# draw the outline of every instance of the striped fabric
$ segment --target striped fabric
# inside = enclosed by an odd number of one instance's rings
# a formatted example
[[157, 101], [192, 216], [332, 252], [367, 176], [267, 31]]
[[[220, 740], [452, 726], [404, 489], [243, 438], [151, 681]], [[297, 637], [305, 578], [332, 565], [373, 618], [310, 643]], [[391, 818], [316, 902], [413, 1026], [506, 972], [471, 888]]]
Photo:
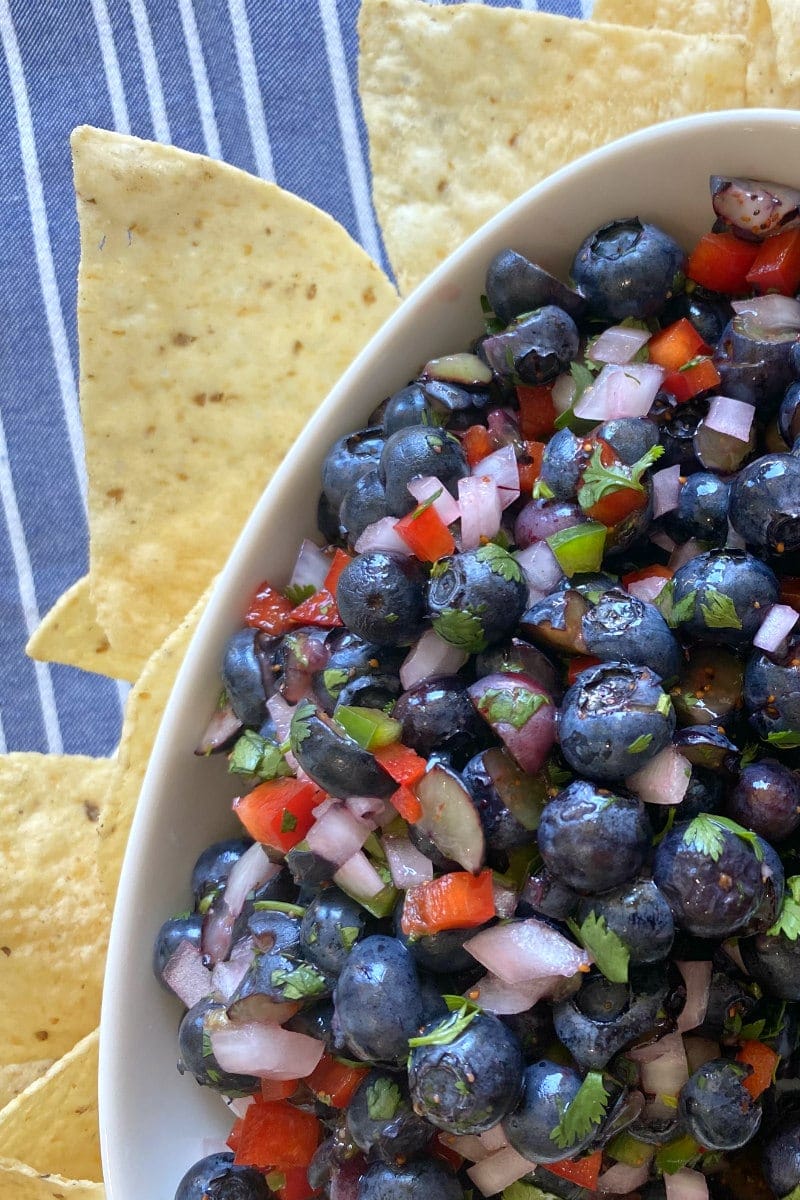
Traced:
[[[219, 158], [280, 184], [331, 213], [383, 266], [387, 266], [371, 201], [366, 137], [357, 95], [357, 0], [59, 0], [0, 0], [0, 194], [2, 201], [0, 271], [0, 749], [109, 754], [117, 743], [126, 688], [109, 680], [66, 667], [34, 663], [23, 654], [27, 638], [56, 599], [87, 570], [86, 483], [78, 405], [75, 288], [78, 248], [68, 141], [73, 126], [86, 123], [163, 141]], [[590, 1], [564, 0], [509, 0], [506, 6], [547, 10], [572, 17], [588, 15]]]

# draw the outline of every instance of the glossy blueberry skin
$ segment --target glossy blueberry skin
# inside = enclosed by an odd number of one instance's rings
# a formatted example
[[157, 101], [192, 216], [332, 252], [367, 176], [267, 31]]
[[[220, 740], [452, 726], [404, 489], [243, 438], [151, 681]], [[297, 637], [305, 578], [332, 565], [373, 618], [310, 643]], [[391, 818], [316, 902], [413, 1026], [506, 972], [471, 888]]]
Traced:
[[489, 731], [472, 704], [463, 679], [454, 675], [441, 675], [420, 681], [400, 696], [392, 710], [392, 717], [402, 723], [403, 729], [401, 741], [427, 759], [436, 750], [450, 755], [456, 768], [461, 766], [476, 746], [485, 745], [490, 739]]
[[782, 842], [800, 827], [800, 777], [786, 766], [774, 759], [765, 758], [743, 766], [739, 777], [728, 796], [726, 811], [731, 818], [772, 842]]
[[687, 478], [680, 491], [677, 508], [665, 516], [665, 526], [669, 535], [679, 542], [694, 538], [712, 545], [723, 545], [728, 536], [728, 511], [730, 484], [711, 472], [699, 471]]
[[562, 308], [549, 304], [522, 315], [511, 322], [503, 332], [485, 338], [481, 346], [481, 355], [499, 379], [512, 378], [531, 385], [541, 385], [553, 380], [563, 371], [568, 370], [570, 362], [577, 356], [579, 345], [579, 333], [574, 320]]
[[494, 569], [492, 559], [486, 554], [487, 546], [461, 552], [440, 560], [440, 571], [430, 577], [427, 587], [427, 611], [439, 633], [449, 641], [448, 630], [438, 626], [438, 619], [453, 611], [471, 613], [477, 620], [475, 635], [479, 643], [464, 647], [474, 652], [508, 637], [515, 629], [527, 605], [528, 588], [520, 569], [518, 575], [515, 561], [507, 555], [508, 578]]
[[762, 1167], [766, 1182], [776, 1196], [781, 1197], [787, 1196], [800, 1182], [800, 1117], [793, 1116], [783, 1119], [778, 1127], [770, 1131], [763, 1145], [762, 1154]]
[[354, 546], [358, 539], [367, 527], [389, 515], [384, 485], [379, 476], [377, 468], [373, 468], [358, 478], [344, 494], [339, 510], [339, 526], [346, 536], [350, 545]]
[[553, 493], [555, 499], [569, 501], [576, 497], [584, 464], [584, 457], [581, 450], [581, 441], [567, 428], [554, 433], [547, 443], [543, 454], [540, 477]]
[[156, 978], [166, 990], [171, 991], [163, 977], [163, 970], [180, 945], [182, 941], [188, 941], [194, 946], [200, 948], [203, 922], [203, 915], [197, 911], [185, 916], [172, 917], [163, 923], [155, 939], [152, 960], [153, 972]]
[[748, 661], [744, 678], [744, 700], [751, 724], [759, 735], [766, 740], [770, 734], [800, 730], [800, 635], [789, 636], [786, 654], [780, 658], [756, 651]]
[[181, 1074], [188, 1072], [193, 1075], [199, 1085], [209, 1087], [226, 1095], [253, 1094], [260, 1091], [260, 1078], [223, 1071], [213, 1054], [204, 1052], [208, 1047], [208, 1039], [215, 1015], [222, 1016], [225, 1011], [225, 1005], [210, 996], [201, 1000], [185, 1013], [179, 1026], [178, 1041], [179, 1052], [178, 1069]]
[[229, 702], [236, 716], [248, 727], [258, 728], [267, 716], [266, 700], [269, 693], [266, 689], [262, 664], [264, 657], [259, 648], [260, 636], [258, 630], [248, 627], [235, 632], [228, 641], [223, 656], [221, 676]]
[[668, 301], [661, 319], [667, 324], [684, 317], [689, 319], [705, 342], [713, 347], [717, 343], [733, 313], [730, 302], [727, 298], [715, 293], [706, 293], [703, 289], [697, 288], [690, 293], [682, 292]]
[[478, 932], [478, 928], [474, 928], [443, 930], [433, 934], [417, 936], [410, 936], [403, 934], [400, 925], [402, 913], [402, 906], [398, 904], [394, 918], [395, 936], [408, 948], [419, 970], [425, 971], [437, 977], [470, 970], [475, 966], [475, 960], [471, 954], [462, 945]]
[[355, 945], [344, 968], [339, 976], [334, 994], [337, 1023], [353, 1056], [364, 1061], [398, 1066], [404, 1062], [408, 1052], [408, 1039], [416, 1034], [423, 1022], [424, 1014], [419, 982], [413, 959], [407, 948], [399, 940], [383, 935], [373, 935]]
[[422, 632], [424, 625], [424, 577], [420, 564], [414, 559], [383, 551], [357, 555], [344, 569], [339, 578], [336, 594], [338, 608], [346, 627], [366, 641], [386, 646], [403, 646], [411, 644]]
[[787, 388], [778, 410], [777, 419], [779, 431], [787, 447], [791, 448], [800, 434], [800, 382], [794, 382]]
[[687, 476], [702, 468], [695, 455], [693, 438], [698, 425], [708, 411], [708, 400], [701, 398], [690, 400], [678, 406], [674, 398], [670, 399], [670, 393], [660, 391], [650, 412], [652, 417], [661, 397], [665, 399], [664, 419], [661, 428], [661, 443], [664, 447], [664, 455], [659, 461], [659, 468], [680, 464], [681, 474]]
[[334, 1008], [330, 998], [326, 998], [301, 1009], [285, 1023], [285, 1027], [291, 1031], [301, 1033], [314, 1038], [323, 1043], [326, 1052], [334, 1053], [338, 1050], [334, 1043]]
[[430, 405], [422, 385], [415, 381], [398, 390], [387, 401], [383, 415], [383, 426], [387, 438], [402, 428], [423, 425], [429, 423]]
[[680, 646], [659, 610], [653, 605], [628, 594], [622, 587], [609, 589], [584, 616], [581, 625], [587, 653], [603, 661], [629, 662], [648, 666], [666, 683], [677, 676], [683, 661]]
[[492, 647], [476, 656], [474, 662], [474, 668], [477, 679], [495, 673], [525, 674], [539, 684], [553, 699], [555, 703], [560, 703], [564, 691], [560, 671], [544, 653], [523, 639], [514, 637], [508, 641]]
[[[694, 604], [690, 615], [679, 623], [680, 633], [692, 639], [736, 647], [750, 644], [764, 618], [766, 610], [779, 599], [779, 586], [774, 572], [758, 558], [742, 550], [718, 549], [697, 555], [678, 569], [674, 577], [674, 601], [676, 605], [695, 593]], [[741, 628], [734, 627], [732, 617], [722, 625], [715, 625], [703, 608], [711, 609], [720, 595], [731, 602]]]
[[[605, 782], [622, 781], [640, 769], [670, 741], [676, 722], [674, 709], [662, 687], [658, 676], [646, 666], [611, 661], [582, 671], [565, 695], [560, 709], [559, 738], [562, 753], [569, 766], [577, 773]], [[649, 737], [650, 741], [643, 748], [637, 739]]]
[[179, 1182], [174, 1200], [268, 1200], [272, 1195], [263, 1173], [251, 1167], [234, 1165], [234, 1153], [220, 1152], [206, 1156], [192, 1165]]
[[528, 878], [523, 887], [515, 914], [522, 919], [540, 914], [562, 921], [574, 913], [579, 899], [578, 893], [558, 879], [547, 867], [543, 866]]
[[739, 944], [744, 964], [752, 976], [768, 995], [784, 1000], [800, 1001], [800, 939], [792, 940], [782, 933], [772, 936], [762, 933], [752, 937], [740, 939]]
[[576, 588], [568, 587], [563, 590], [554, 592], [540, 600], [524, 612], [520, 622], [520, 629], [527, 637], [549, 649], [568, 654], [586, 654], [582, 630], [582, 619], [591, 606], [589, 602]]
[[659, 961], [668, 955], [674, 939], [674, 920], [667, 900], [650, 879], [640, 879], [630, 884], [596, 897], [581, 900], [578, 907], [578, 919], [581, 924], [591, 912], [605, 919], [608, 928], [618, 935], [629, 950], [631, 963], [647, 963]]
[[376, 427], [344, 435], [332, 445], [325, 458], [322, 470], [322, 487], [324, 495], [335, 510], [339, 509], [345, 494], [357, 479], [378, 466], [385, 442], [383, 430]]
[[499, 1123], [518, 1103], [522, 1086], [523, 1060], [521, 1047], [514, 1033], [495, 1016], [488, 1014], [476, 1015], [463, 1032], [447, 1045], [414, 1046], [409, 1057], [409, 1084], [415, 1111], [437, 1127], [454, 1134], [479, 1134]]
[[745, 935], [764, 933], [774, 925], [780, 913], [785, 893], [785, 872], [782, 860], [776, 849], [762, 837], [757, 840], [764, 856], [760, 864], [763, 886], [762, 899], [744, 932]]
[[[406, 1084], [402, 1077], [392, 1075], [385, 1071], [372, 1070], [360, 1084], [346, 1110], [347, 1129], [353, 1142], [367, 1155], [385, 1162], [395, 1162], [398, 1158], [407, 1159], [422, 1153], [434, 1134], [432, 1126], [413, 1111]], [[392, 1108], [391, 1099], [396, 1097], [397, 1103], [391, 1116], [370, 1116], [369, 1105], [382, 1095], [390, 1100], [384, 1099], [386, 1113]]]
[[574, 780], [544, 808], [537, 835], [540, 852], [547, 868], [560, 880], [572, 889], [592, 895], [622, 886], [634, 878], [642, 865], [650, 846], [652, 831], [644, 806], [638, 798], [617, 796], [584, 780]]
[[491, 261], [487, 270], [485, 284], [486, 296], [492, 310], [500, 320], [507, 324], [518, 316], [548, 304], [557, 305], [575, 319], [579, 319], [586, 307], [585, 299], [539, 266], [512, 249], [504, 249], [497, 253]]
[[746, 542], [762, 553], [774, 556], [798, 551], [800, 547], [800, 461], [791, 454], [771, 453], [763, 456], [742, 468], [732, 482], [730, 498], [730, 522]]
[[380, 461], [379, 474], [385, 486], [386, 500], [389, 513], [400, 518], [415, 508], [417, 502], [408, 490], [407, 484], [417, 475], [434, 476], [456, 497], [458, 480], [469, 474], [469, 468], [460, 443], [442, 430], [425, 424], [401, 428], [387, 439]]
[[372, 754], [360, 746], [317, 708], [308, 717], [301, 719], [295, 713], [290, 728], [290, 737], [292, 752], [303, 770], [322, 788], [332, 795], [342, 798], [357, 795], [387, 798], [395, 789], [394, 783]]
[[659, 443], [659, 431], [656, 423], [646, 418], [617, 418], [603, 423], [594, 431], [593, 436], [609, 443], [616, 453], [621, 462], [627, 465], [633, 465], [648, 451]]
[[301, 923], [299, 936], [303, 957], [324, 971], [337, 975], [341, 972], [348, 958], [353, 945], [364, 935], [367, 921], [367, 914], [364, 908], [336, 887], [321, 890], [308, 907]]
[[197, 859], [192, 870], [191, 883], [192, 892], [197, 904], [207, 895], [218, 891], [223, 887], [234, 865], [253, 843], [253, 839], [246, 837], [228, 839], [214, 843], [205, 849]]
[[658, 846], [653, 865], [653, 880], [670, 903], [678, 926], [700, 937], [725, 938], [743, 929], [756, 911], [763, 897], [761, 866], [751, 848], [733, 833], [721, 829], [722, 847], [716, 860], [685, 838], [689, 824], [680, 822]]
[[713, 358], [721, 377], [720, 393], [751, 404], [764, 412], [774, 411], [794, 377], [792, 350], [797, 334], [785, 331], [772, 335], [765, 334], [749, 314], [736, 314], [730, 320], [720, 336]]
[[513, 1148], [525, 1158], [540, 1163], [557, 1162], [566, 1156], [575, 1157], [591, 1140], [597, 1129], [593, 1128], [582, 1138], [565, 1148], [559, 1147], [551, 1135], [560, 1121], [562, 1114], [574, 1099], [582, 1083], [582, 1077], [576, 1070], [545, 1059], [540, 1059], [525, 1068], [523, 1076], [523, 1092], [518, 1107], [503, 1121], [503, 1130]]
[[722, 811], [725, 792], [725, 781], [718, 775], [701, 767], [692, 766], [688, 788], [681, 802], [676, 807], [676, 818], [681, 821], [690, 820], [701, 812], [714, 813]]
[[596, 970], [584, 979], [581, 989], [574, 995], [553, 1005], [553, 1017], [557, 1037], [581, 1067], [596, 1070], [602, 1069], [611, 1058], [626, 1046], [649, 1031], [655, 1023], [658, 1012], [669, 992], [665, 965], [661, 963], [630, 967], [630, 984], [613, 984]]
[[461, 1184], [449, 1168], [440, 1159], [432, 1158], [412, 1159], [400, 1165], [381, 1162], [372, 1163], [361, 1177], [358, 1185], [357, 1200], [463, 1200], [464, 1194]]
[[657, 315], [676, 289], [676, 277], [682, 272], [685, 260], [684, 250], [671, 237], [654, 225], [641, 222], [635, 217], [611, 222], [590, 233], [577, 251], [570, 273], [576, 287], [586, 296], [590, 311], [611, 323], [628, 317], [648, 318]]
[[706, 1148], [712, 1150], [734, 1150], [744, 1145], [755, 1135], [761, 1120], [761, 1107], [753, 1099], [743, 1082], [749, 1072], [746, 1065], [724, 1059], [715, 1059], [706, 1063], [692, 1074], [681, 1090], [678, 1110], [687, 1132]]
[[[368, 642], [349, 631], [338, 630], [326, 641], [330, 652], [325, 668], [313, 673], [312, 682], [314, 696], [318, 703], [327, 713], [332, 714], [337, 703], [348, 702], [341, 697], [351, 683], [361, 684], [365, 678], [375, 679], [381, 687], [399, 695], [402, 689], [399, 679], [399, 669], [406, 652], [401, 648], [379, 645], [373, 642]], [[331, 686], [326, 683], [326, 676]]]
[[522, 771], [505, 750], [494, 747], [473, 756], [461, 771], [462, 780], [473, 798], [484, 830], [487, 847], [498, 854], [530, 842], [547, 798], [547, 783], [543, 775], [533, 777]]

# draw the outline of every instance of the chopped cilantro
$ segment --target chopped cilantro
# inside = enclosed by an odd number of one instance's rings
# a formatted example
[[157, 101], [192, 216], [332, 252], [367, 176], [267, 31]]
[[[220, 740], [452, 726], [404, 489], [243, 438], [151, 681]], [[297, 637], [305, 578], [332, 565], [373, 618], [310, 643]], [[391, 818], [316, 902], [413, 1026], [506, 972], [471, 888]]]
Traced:
[[205, 1058], [211, 1057], [213, 1054], [210, 1032], [204, 1028], [202, 1032], [202, 1056]]
[[506, 1187], [503, 1191], [501, 1196], [501, 1200], [559, 1200], [552, 1193], [546, 1192], [541, 1189], [537, 1186], [520, 1180]]
[[758, 745], [754, 741], [746, 744], [741, 753], [740, 766], [750, 765], [756, 759], [758, 752]]
[[653, 735], [649, 733], [641, 735], [628, 745], [627, 751], [632, 754], [638, 754], [644, 752], [649, 746], [652, 741]]
[[598, 968], [609, 981], [616, 983], [627, 983], [630, 954], [629, 949], [615, 932], [608, 927], [605, 917], [591, 911], [580, 926], [570, 918], [567, 923], [575, 936], [593, 957]]
[[666, 693], [662, 692], [657, 701], [656, 705], [656, 709], [663, 717], [668, 717], [672, 709], [672, 704], [670, 698]]
[[426, 499], [418, 504], [416, 508], [410, 514], [410, 520], [416, 520], [428, 510], [442, 494], [444, 489], [441, 487]]
[[285, 1187], [287, 1182], [285, 1174], [277, 1170], [275, 1170], [268, 1173], [265, 1177], [267, 1185], [272, 1191], [276, 1192]]
[[602, 1073], [595, 1071], [588, 1072], [575, 1096], [566, 1106], [560, 1120], [549, 1136], [561, 1150], [567, 1150], [586, 1137], [594, 1127], [600, 1124], [606, 1113], [609, 1097], [604, 1085]]
[[800, 934], [800, 876], [793, 876], [786, 880], [786, 887], [780, 912], [776, 921], [767, 931], [767, 936], [777, 936], [782, 935], [795, 942]]
[[542, 499], [549, 500], [554, 498], [555, 494], [550, 486], [545, 481], [540, 478], [535, 481], [532, 490], [532, 499], [537, 500]]
[[302, 585], [298, 584], [289, 584], [284, 590], [284, 594], [293, 606], [297, 606], [314, 595], [317, 590], [313, 584]]
[[493, 335], [502, 332], [505, 326], [493, 311], [487, 297], [484, 293], [480, 298], [481, 309], [484, 317], [485, 330], [488, 335]]
[[450, 566], [450, 560], [447, 558], [442, 558], [433, 563], [430, 572], [430, 579], [439, 579], [446, 573]]
[[671, 628], [675, 628], [693, 617], [695, 610], [697, 592], [694, 588], [684, 596], [681, 600], [675, 601], [674, 596], [675, 587], [674, 580], [669, 580], [657, 595], [653, 602], [660, 611]]
[[505, 723], [512, 725], [517, 730], [521, 729], [540, 708], [551, 703], [546, 695], [534, 692], [524, 684], [510, 684], [506, 687], [489, 688], [483, 694], [477, 704], [478, 710], [490, 724]]
[[298, 822], [296, 816], [287, 809], [284, 809], [281, 820], [280, 831], [281, 833], [293, 832], [297, 827]]
[[297, 706], [292, 716], [290, 727], [290, 737], [291, 747], [293, 751], [309, 737], [311, 732], [309, 721], [315, 714], [315, 706], [309, 701], [301, 701]]
[[461, 1006], [437, 1024], [426, 1033], [410, 1038], [408, 1043], [410, 1048], [432, 1045], [448, 1045], [461, 1035], [478, 1014], [478, 1010], [470, 1007], [467, 1001], [461, 998]]
[[667, 819], [663, 828], [653, 839], [653, 845], [658, 845], [667, 835], [671, 830], [674, 824], [676, 811], [676, 807], [673, 806], [668, 809]]
[[577, 498], [580, 505], [584, 510], [589, 509], [610, 493], [625, 489], [641, 492], [645, 490], [641, 480], [643, 474], [664, 454], [664, 447], [658, 444], [649, 449], [637, 462], [629, 466], [617, 461], [608, 466], [604, 466], [601, 460], [603, 447], [595, 445], [589, 464], [584, 471]]
[[271, 971], [270, 980], [273, 987], [280, 989], [287, 1000], [301, 1000], [307, 997], [321, 994], [326, 988], [326, 979], [315, 967], [307, 963], [302, 963], [292, 970], [278, 969]]
[[331, 695], [336, 698], [344, 685], [349, 681], [350, 676], [350, 672], [343, 668], [328, 668], [323, 671], [323, 682], [324, 686]]
[[482, 563], [487, 563], [493, 573], [498, 575], [507, 581], [514, 582], [521, 582], [523, 578], [523, 572], [517, 561], [505, 549], [493, 542], [489, 542], [476, 551], [476, 560]]
[[486, 640], [482, 624], [479, 617], [469, 610], [462, 610], [447, 608], [432, 620], [433, 628], [442, 639], [461, 648], [468, 653], [477, 653], [486, 648]]
[[758, 836], [726, 817], [715, 814], [701, 813], [691, 821], [683, 835], [683, 843], [708, 856], [715, 862], [719, 859], [724, 847], [724, 834], [726, 830], [751, 846], [757, 860], [763, 862], [763, 852]]
[[713, 588], [707, 588], [700, 603], [700, 608], [708, 628], [723, 628], [742, 629], [742, 624], [731, 598]]
[[768, 743], [780, 749], [788, 750], [800, 747], [800, 732], [792, 731], [782, 731], [780, 732], [770, 732], [767, 736]]
[[469, 1087], [465, 1080], [459, 1078], [455, 1082], [454, 1087], [458, 1094], [463, 1096], [467, 1096], [471, 1093]]
[[303, 917], [306, 911], [305, 907], [285, 901], [275, 900], [258, 900], [253, 903], [253, 907], [255, 911], [274, 911], [284, 913], [291, 916]]
[[237, 740], [229, 756], [228, 763], [228, 772], [255, 776], [264, 781], [287, 776], [292, 773], [285, 761], [283, 749], [270, 740], [263, 737], [253, 730], [246, 730]]
[[341, 926], [340, 933], [341, 942], [348, 951], [351, 950], [361, 932], [359, 927], [355, 926]]
[[389, 1121], [394, 1118], [401, 1104], [401, 1094], [397, 1083], [385, 1077], [381, 1076], [369, 1084], [366, 1090], [366, 1097], [367, 1109], [370, 1119], [377, 1121]]

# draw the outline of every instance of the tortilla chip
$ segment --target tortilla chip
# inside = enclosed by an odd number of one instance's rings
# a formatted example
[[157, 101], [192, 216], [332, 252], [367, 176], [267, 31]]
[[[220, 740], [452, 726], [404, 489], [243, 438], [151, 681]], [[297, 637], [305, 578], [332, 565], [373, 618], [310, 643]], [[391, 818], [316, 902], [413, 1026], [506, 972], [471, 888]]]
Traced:
[[98, 1050], [98, 1030], [94, 1030], [0, 1112], [0, 1143], [6, 1156], [22, 1159], [35, 1170], [45, 1173], [55, 1172], [71, 1178], [101, 1181], [102, 1177], [100, 1156], [97, 1099]]
[[769, 0], [778, 76], [783, 85], [793, 87], [800, 86], [800, 14], [796, 0]]
[[40, 1059], [28, 1061], [8, 1063], [0, 1065], [0, 1110], [50, 1068], [55, 1060], [51, 1059]]
[[800, 77], [793, 83], [784, 81], [779, 74], [777, 59], [777, 47], [780, 43], [780, 37], [776, 38], [768, 0], [747, 0], [747, 6], [745, 27], [750, 48], [746, 79], [747, 105], [787, 108], [800, 107]]
[[369, 135], [375, 202], [388, 252], [402, 291], [409, 291], [470, 233], [534, 183], [581, 154], [634, 129], [693, 111], [730, 108], [744, 103], [746, 40], [735, 35], [691, 36], [576, 20], [539, 13], [475, 6], [431, 7], [416, 0], [363, 0], [360, 18], [360, 88]]
[[136, 678], [141, 666], [140, 655], [132, 651], [129, 645], [112, 647], [105, 632], [99, 626], [95, 604], [91, 596], [89, 576], [84, 576], [63, 593], [43, 619], [26, 646], [26, 652], [31, 658], [41, 661], [59, 663], [131, 682]]
[[65, 1053], [97, 1025], [110, 918], [99, 884], [97, 864], [97, 822], [102, 800], [113, 771], [113, 760], [19, 752], [0, 756], [0, 794], [3, 798], [3, 820], [0, 826], [0, 859], [3, 865], [2, 904], [0, 908], [0, 1064], [41, 1060], [43, 1052], [55, 1058]]
[[0, 1197], [4, 1200], [104, 1200], [105, 1192], [103, 1185], [95, 1182], [69, 1179], [54, 1174], [40, 1175], [30, 1167], [11, 1158], [0, 1158]]
[[220, 568], [253, 505], [303, 425], [354, 356], [397, 305], [396, 293], [378, 267], [332, 218], [287, 192], [223, 163], [170, 147], [83, 126], [73, 132], [72, 143], [81, 237], [78, 313], [81, 366], [81, 402], [89, 481], [90, 577], [98, 622], [114, 649], [142, 664], [182, 618]]
[[708, 34], [725, 33], [735, 27], [730, 24], [731, 17], [730, 0], [594, 0], [592, 20], [647, 28], [668, 29], [687, 34]]
[[131, 824], [156, 735], [178, 671], [210, 593], [210, 587], [179, 626], [149, 659], [128, 697], [121, 738], [114, 767], [108, 782], [99, 829], [100, 841], [98, 850], [100, 879], [109, 904], [113, 904]]

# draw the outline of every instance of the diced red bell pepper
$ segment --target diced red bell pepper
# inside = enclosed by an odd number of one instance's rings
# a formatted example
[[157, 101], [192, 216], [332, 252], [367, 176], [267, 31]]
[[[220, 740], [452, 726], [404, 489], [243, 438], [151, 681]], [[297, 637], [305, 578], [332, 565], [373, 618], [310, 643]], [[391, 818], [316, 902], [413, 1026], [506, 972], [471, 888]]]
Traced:
[[240, 1142], [243, 1125], [243, 1118], [240, 1117], [235, 1120], [227, 1138], [226, 1143], [230, 1150], [236, 1153]]
[[281, 1173], [285, 1181], [281, 1185], [273, 1189], [275, 1196], [280, 1200], [307, 1200], [319, 1194], [319, 1189], [313, 1190], [308, 1182], [307, 1167], [302, 1167], [284, 1169]]
[[394, 528], [419, 560], [431, 563], [454, 552], [455, 542], [452, 534], [431, 503], [424, 503], [396, 522]]
[[633, 513], [645, 507], [647, 503], [647, 494], [637, 489], [629, 487], [621, 487], [616, 490], [609, 492], [585, 510], [587, 516], [611, 528], [615, 527]]
[[293, 1095], [297, 1088], [299, 1080], [281, 1080], [261, 1079], [261, 1093], [262, 1099], [269, 1101], [287, 1099]]
[[304, 1081], [318, 1099], [334, 1108], [346, 1108], [358, 1087], [370, 1070], [370, 1066], [358, 1067], [345, 1063], [326, 1053], [322, 1057], [316, 1068]]
[[412, 749], [399, 742], [394, 742], [374, 750], [374, 757], [392, 779], [397, 783], [411, 788], [422, 778], [425, 773], [427, 766], [426, 760], [419, 755]]
[[495, 917], [495, 906], [492, 871], [487, 869], [475, 876], [468, 872], [452, 872], [409, 889], [406, 893], [401, 920], [404, 935], [427, 935], [450, 929], [473, 928]]
[[690, 365], [667, 375], [662, 382], [662, 389], [674, 395], [677, 402], [681, 404], [701, 393], [715, 388], [721, 383], [721, 377], [711, 357], [700, 357]]
[[271, 1102], [257, 1098], [245, 1111], [241, 1133], [234, 1157], [235, 1163], [255, 1167], [264, 1171], [273, 1170], [285, 1171], [295, 1168], [307, 1168], [319, 1143], [321, 1127], [319, 1120], [313, 1115], [296, 1108], [284, 1100]]
[[674, 571], [666, 565], [652, 564], [651, 565], [628, 573], [622, 576], [621, 581], [624, 587], [628, 588], [631, 583], [640, 582], [655, 577], [663, 578], [666, 582], [674, 576]]
[[757, 1040], [747, 1039], [742, 1042], [736, 1055], [737, 1061], [749, 1065], [752, 1069], [752, 1073], [741, 1081], [753, 1098], [759, 1097], [772, 1083], [774, 1071], [780, 1056], [771, 1047]]
[[753, 288], [762, 293], [774, 291], [786, 295], [794, 295], [800, 285], [800, 229], [789, 229], [767, 239], [760, 244], [754, 261], [746, 276], [746, 280]]
[[405, 785], [400, 785], [390, 797], [390, 802], [402, 818], [410, 824], [414, 824], [421, 818], [423, 811], [421, 803], [411, 788]]
[[484, 458], [493, 452], [495, 446], [488, 429], [484, 426], [476, 424], [467, 428], [462, 437], [461, 442], [469, 466], [473, 467]]
[[598, 1150], [592, 1154], [578, 1159], [567, 1159], [547, 1164], [547, 1170], [555, 1174], [592, 1191], [596, 1191], [602, 1160], [602, 1151]]
[[248, 606], [245, 616], [245, 623], [276, 636], [284, 633], [291, 629], [293, 608], [291, 603], [280, 591], [265, 581], [259, 585]]
[[255, 840], [285, 853], [298, 843], [303, 840], [314, 821], [312, 810], [325, 799], [325, 793], [312, 782], [293, 778], [283, 778], [264, 782], [245, 795], [234, 800], [233, 808], [246, 830]]
[[525, 493], [530, 493], [534, 485], [540, 476], [546, 442], [540, 441], [533, 441], [525, 439], [525, 454], [517, 460], [520, 483], [520, 492]]
[[517, 385], [516, 389], [520, 413], [520, 431], [524, 439], [538, 440], [549, 438], [553, 432], [556, 414], [551, 385]]
[[652, 335], [647, 344], [649, 361], [670, 371], [676, 371], [691, 359], [700, 355], [708, 355], [712, 352], [692, 323], [686, 318], [681, 318]]
[[598, 665], [601, 660], [593, 656], [587, 655], [572, 657], [569, 661], [567, 671], [567, 681], [570, 686], [575, 683], [578, 675], [583, 671], [592, 666]]
[[327, 628], [341, 627], [343, 624], [334, 595], [327, 588], [323, 588], [295, 607], [291, 613], [291, 621], [293, 625], [311, 625]]
[[708, 289], [730, 295], [744, 293], [750, 290], [747, 280], [747, 275], [752, 266], [758, 251], [758, 243], [747, 242], [728, 232], [703, 234], [689, 257], [686, 269], [686, 276]]
[[336, 548], [330, 567], [323, 583], [323, 589], [327, 591], [334, 596], [336, 595], [336, 589], [340, 575], [346, 566], [352, 561], [352, 557], [340, 548]]

